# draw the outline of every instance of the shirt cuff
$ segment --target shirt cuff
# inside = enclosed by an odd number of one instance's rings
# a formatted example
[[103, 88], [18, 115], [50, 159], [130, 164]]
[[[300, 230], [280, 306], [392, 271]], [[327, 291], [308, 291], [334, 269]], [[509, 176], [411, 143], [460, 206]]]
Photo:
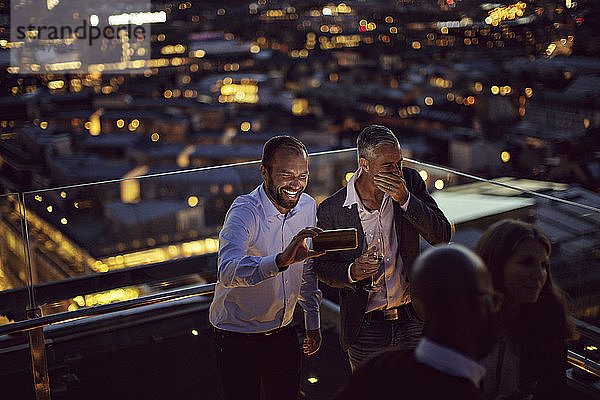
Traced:
[[259, 268], [265, 278], [277, 275], [280, 271], [275, 261], [277, 254], [268, 256], [261, 258], [259, 264]]
[[408, 196], [406, 202], [402, 205], [401, 206], [402, 210], [406, 212], [408, 207], [408, 206], [411, 196], [410, 192], [409, 191]]
[[318, 311], [314, 311], [306, 312], [305, 310], [305, 329], [308, 330], [313, 330], [320, 329], [320, 314]]
[[348, 272], [347, 273], [349, 282], [352, 283], [356, 283], [357, 281], [352, 279], [351, 272], [351, 268], [353, 264], [354, 263], [351, 263], [348, 268]]

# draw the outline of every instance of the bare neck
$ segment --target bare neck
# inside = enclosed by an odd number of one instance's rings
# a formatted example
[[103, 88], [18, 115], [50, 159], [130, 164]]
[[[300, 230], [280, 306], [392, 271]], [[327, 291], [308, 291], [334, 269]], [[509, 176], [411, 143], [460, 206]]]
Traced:
[[363, 204], [369, 209], [379, 209], [381, 205], [384, 195], [384, 193], [377, 188], [371, 180], [367, 179], [367, 178], [363, 173], [355, 182], [355, 188], [358, 195]]

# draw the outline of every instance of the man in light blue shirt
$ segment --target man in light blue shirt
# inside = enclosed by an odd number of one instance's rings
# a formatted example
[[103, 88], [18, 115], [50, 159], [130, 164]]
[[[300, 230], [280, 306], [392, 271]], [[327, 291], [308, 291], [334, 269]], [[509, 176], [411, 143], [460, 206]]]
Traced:
[[316, 227], [316, 204], [313, 198], [303, 192], [308, 182], [308, 156], [305, 146], [298, 140], [289, 136], [277, 136], [265, 142], [260, 170], [264, 182], [250, 193], [236, 198], [228, 211], [219, 239], [218, 271], [214, 297], [208, 317], [216, 332], [217, 365], [226, 399], [259, 399], [261, 383], [267, 399], [296, 399], [299, 388], [301, 354], [296, 332], [290, 325], [297, 302], [303, 308], [307, 336], [302, 347], [306, 354], [313, 354], [319, 349], [321, 341], [319, 307], [322, 296], [312, 269], [311, 257], [322, 255], [307, 248], [306, 239], [315, 237], [321, 231]]

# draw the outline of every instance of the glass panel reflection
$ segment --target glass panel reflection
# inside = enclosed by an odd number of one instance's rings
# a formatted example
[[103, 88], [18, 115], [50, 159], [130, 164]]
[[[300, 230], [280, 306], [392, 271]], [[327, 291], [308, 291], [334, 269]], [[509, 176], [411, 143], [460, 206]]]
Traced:
[[29, 294], [27, 288], [29, 280], [29, 271], [27, 267], [26, 246], [22, 217], [23, 209], [20, 203], [18, 194], [11, 193], [0, 195], [0, 296], [0, 325], [25, 319], [25, 313], [29, 300]]
[[[128, 178], [96, 184], [81, 184], [26, 194], [27, 216], [29, 226], [32, 267], [36, 288], [44, 314], [78, 310], [76, 309], [128, 300], [171, 289], [212, 282], [216, 279], [215, 256], [218, 246], [218, 234], [226, 211], [236, 196], [256, 186], [259, 178], [258, 165], [252, 164], [245, 166], [232, 166], [166, 173], [159, 171], [132, 171]], [[77, 287], [69, 283], [74, 278], [78, 283]], [[102, 279], [91, 279], [98, 274], [102, 274]]]

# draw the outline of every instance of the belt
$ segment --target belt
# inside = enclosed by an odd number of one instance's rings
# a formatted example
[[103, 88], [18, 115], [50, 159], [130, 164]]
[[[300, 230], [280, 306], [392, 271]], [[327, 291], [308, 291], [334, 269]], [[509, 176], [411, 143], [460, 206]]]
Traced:
[[365, 318], [369, 320], [388, 320], [409, 319], [413, 318], [412, 306], [410, 302], [406, 304], [392, 309], [376, 310], [372, 311], [365, 314]]
[[240, 332], [230, 331], [221, 329], [214, 327], [215, 333], [220, 334], [227, 336], [250, 337], [255, 337], [268, 336], [281, 333], [293, 328], [293, 324], [288, 324], [288, 325], [281, 327], [265, 332]]

